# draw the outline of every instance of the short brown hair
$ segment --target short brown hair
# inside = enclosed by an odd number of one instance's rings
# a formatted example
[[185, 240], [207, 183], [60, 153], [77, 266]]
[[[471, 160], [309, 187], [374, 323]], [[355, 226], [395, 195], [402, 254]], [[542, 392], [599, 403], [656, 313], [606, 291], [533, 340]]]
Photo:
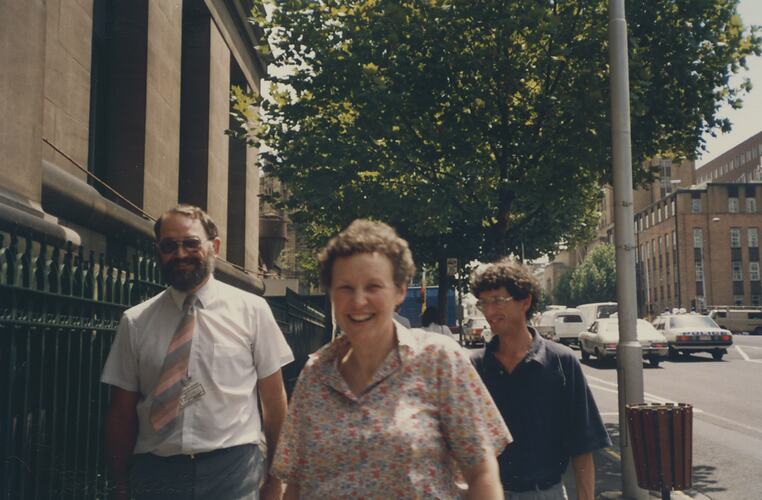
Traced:
[[219, 236], [219, 232], [217, 226], [209, 215], [202, 209], [196, 206], [185, 204], [180, 204], [165, 211], [156, 221], [154, 225], [154, 231], [157, 242], [160, 237], [160, 230], [163, 218], [168, 215], [177, 214], [185, 216], [200, 221], [209, 239], [213, 239]]
[[334, 262], [339, 257], [346, 257], [363, 253], [379, 253], [387, 257], [392, 263], [394, 284], [399, 287], [409, 282], [415, 272], [415, 265], [407, 241], [399, 237], [394, 229], [385, 223], [362, 219], [357, 219], [336, 236], [332, 238], [319, 254], [318, 259], [320, 267], [320, 282], [326, 288], [330, 288]]
[[471, 291], [478, 299], [481, 292], [498, 289], [504, 287], [511, 296], [518, 300], [522, 300], [531, 295], [531, 304], [526, 313], [526, 318], [530, 319], [537, 307], [540, 297], [540, 285], [527, 266], [506, 258], [488, 265], [484, 270], [475, 272], [471, 280]]

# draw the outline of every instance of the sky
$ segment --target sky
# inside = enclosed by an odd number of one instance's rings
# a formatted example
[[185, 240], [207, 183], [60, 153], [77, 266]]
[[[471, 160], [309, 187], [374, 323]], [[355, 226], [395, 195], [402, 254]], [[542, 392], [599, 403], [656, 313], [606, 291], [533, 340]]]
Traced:
[[[762, 130], [762, 57], [754, 56], [747, 60], [749, 70], [739, 74], [750, 78], [753, 85], [751, 92], [743, 97], [744, 106], [739, 110], [734, 110], [728, 107], [722, 108], [720, 114], [729, 118], [733, 125], [731, 132], [718, 135], [715, 139], [708, 135], [706, 137], [708, 150], [696, 163], [697, 168], [713, 159]], [[762, 0], [740, 0], [738, 9], [744, 25], [762, 25]]]

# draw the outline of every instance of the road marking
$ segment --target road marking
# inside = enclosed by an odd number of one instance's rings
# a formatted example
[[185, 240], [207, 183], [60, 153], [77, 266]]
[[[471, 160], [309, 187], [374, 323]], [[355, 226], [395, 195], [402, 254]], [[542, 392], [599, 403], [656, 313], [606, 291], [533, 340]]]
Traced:
[[[756, 359], [752, 359], [742, 350], [740, 346], [736, 345], [734, 345], [735, 348], [738, 352], [744, 359], [744, 361], [748, 362], [757, 363], [762, 363], [762, 360]], [[750, 346], [743, 346], [746, 348], [751, 348], [762, 349], [762, 347]]]
[[734, 346], [738, 352], [744, 359], [745, 361], [749, 361], [750, 359], [750, 357], [737, 345]]
[[[753, 427], [722, 416], [707, 412], [694, 406], [693, 411], [694, 414], [702, 414], [707, 417], [723, 421], [734, 426], [739, 427], [758, 433], [762, 434], [762, 428]], [[649, 402], [663, 404], [677, 404], [676, 402], [644, 392], [644, 398], [646, 402]], [[591, 388], [595, 388], [606, 392], [617, 393], [618, 395], [618, 389], [616, 389], [595, 384], [588, 384]], [[594, 377], [586, 377], [589, 379], [616, 387], [616, 384], [605, 380]], [[760, 361], [758, 360], [749, 360], [752, 361]], [[618, 412], [614, 414], [618, 416]]]

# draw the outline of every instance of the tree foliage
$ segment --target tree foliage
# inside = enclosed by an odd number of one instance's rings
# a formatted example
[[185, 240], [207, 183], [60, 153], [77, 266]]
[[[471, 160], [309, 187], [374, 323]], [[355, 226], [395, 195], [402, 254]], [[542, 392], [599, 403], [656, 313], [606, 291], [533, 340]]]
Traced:
[[[273, 4], [272, 16], [255, 15], [255, 22], [263, 26], [272, 46], [271, 98], [262, 103], [264, 122], [248, 135], [254, 146], [265, 145], [262, 167], [288, 185], [293, 219], [306, 222], [319, 243], [360, 215], [390, 222], [411, 242], [418, 261], [433, 262], [449, 257], [488, 259], [510, 253], [519, 254], [522, 243], [527, 258], [554, 251], [559, 243], [589, 238], [596, 222], [601, 183], [610, 178], [611, 150], [610, 143], [607, 0], [281, 0]], [[703, 146], [703, 132], [729, 129], [730, 123], [716, 114], [722, 102], [738, 105], [748, 83], [734, 87], [728, 77], [745, 66], [745, 56], [759, 53], [760, 41], [755, 29], [745, 30], [736, 12], [737, 0], [653, 0], [627, 2], [628, 9], [634, 166], [658, 152], [691, 157]], [[636, 177], [645, 179], [649, 173], [636, 168]]]
[[578, 267], [562, 276], [553, 293], [555, 300], [559, 303], [570, 306], [586, 303], [616, 301], [616, 278], [615, 247], [610, 244], [602, 244], [593, 248], [582, 263]]

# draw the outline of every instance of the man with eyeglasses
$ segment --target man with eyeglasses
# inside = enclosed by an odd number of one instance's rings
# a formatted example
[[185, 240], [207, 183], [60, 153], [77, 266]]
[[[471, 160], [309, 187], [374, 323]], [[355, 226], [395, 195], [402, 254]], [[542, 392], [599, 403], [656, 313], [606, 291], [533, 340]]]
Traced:
[[[199, 207], [180, 205], [165, 212], [155, 223], [156, 246], [162, 274], [170, 288], [124, 313], [100, 380], [112, 386], [111, 400], [106, 417], [106, 449], [113, 487], [110, 498], [167, 499], [207, 498], [234, 499], [280, 498], [281, 483], [267, 472], [287, 410], [281, 367], [294, 359], [265, 299], [215, 280], [213, 272], [221, 241], [214, 221]], [[262, 433], [267, 443], [267, 457], [260, 449]]]
[[506, 499], [567, 499], [567, 494], [561, 478], [570, 461], [574, 470], [577, 498], [593, 500], [595, 477], [592, 451], [612, 445], [576, 356], [570, 348], [542, 338], [529, 322], [539, 300], [540, 286], [526, 266], [506, 259], [492, 264], [473, 276], [471, 285], [472, 293], [478, 298], [477, 305], [490, 325], [494, 337], [485, 347], [472, 353], [471, 360], [492, 396], [514, 438], [498, 459]]

